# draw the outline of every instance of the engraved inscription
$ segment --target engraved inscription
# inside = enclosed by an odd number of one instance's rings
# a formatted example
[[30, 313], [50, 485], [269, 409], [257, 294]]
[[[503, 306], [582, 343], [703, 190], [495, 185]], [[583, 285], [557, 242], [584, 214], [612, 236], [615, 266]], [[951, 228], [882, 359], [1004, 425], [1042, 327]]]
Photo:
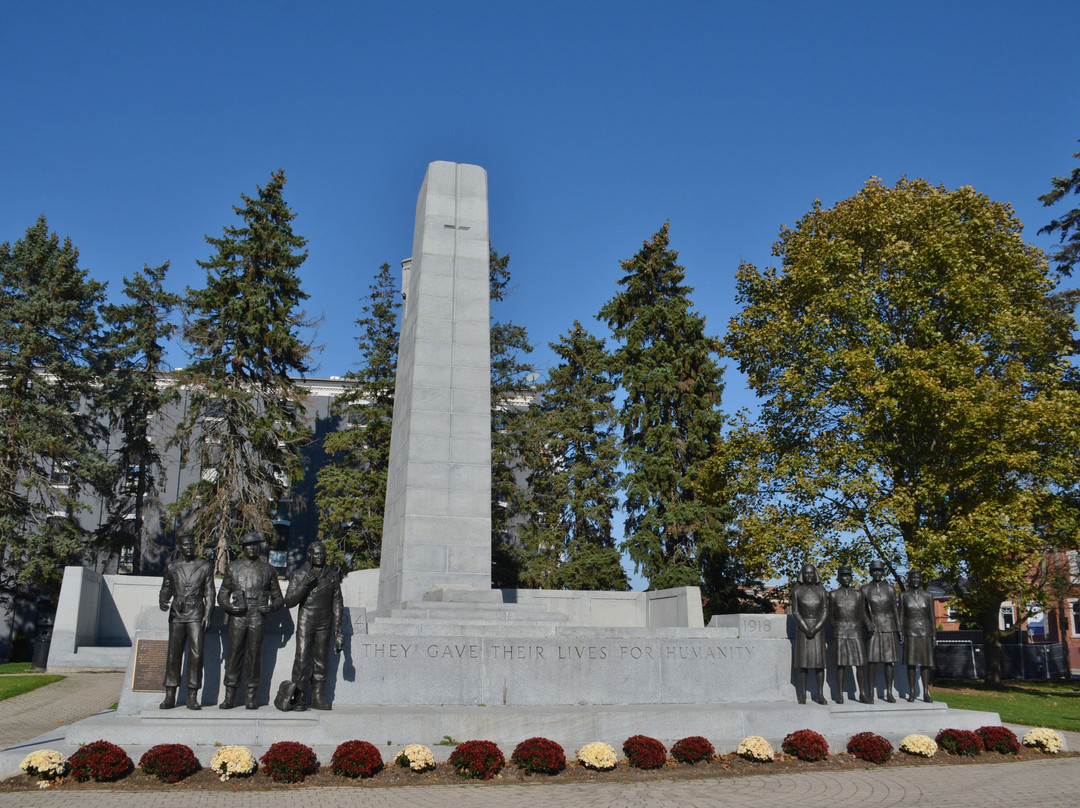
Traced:
[[140, 638], [136, 639], [135, 660], [132, 679], [132, 692], [164, 692], [164, 680], [168, 646], [168, 640]]

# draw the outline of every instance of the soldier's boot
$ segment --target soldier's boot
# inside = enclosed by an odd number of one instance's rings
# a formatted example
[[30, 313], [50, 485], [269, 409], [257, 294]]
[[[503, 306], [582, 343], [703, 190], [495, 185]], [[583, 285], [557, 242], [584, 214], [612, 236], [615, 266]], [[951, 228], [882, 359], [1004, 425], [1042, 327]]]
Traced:
[[254, 686], [249, 686], [247, 689], [245, 703], [245, 709], [252, 710], [258, 709], [258, 685]]
[[177, 687], [166, 687], [165, 690], [166, 695], [163, 701], [159, 705], [159, 709], [171, 709], [175, 707], [176, 703], [176, 695]]
[[225, 697], [219, 705], [219, 709], [233, 709], [236, 705], [236, 686], [226, 686], [225, 691]]
[[307, 694], [305, 691], [298, 689], [294, 697], [294, 702], [293, 711], [299, 712], [308, 711]]
[[321, 710], [331, 710], [332, 708], [325, 698], [325, 682], [313, 682], [312, 687], [312, 696], [311, 705], [312, 709]]
[[190, 710], [200, 710], [201, 706], [198, 695], [198, 689], [189, 687], [187, 690], [186, 707]]

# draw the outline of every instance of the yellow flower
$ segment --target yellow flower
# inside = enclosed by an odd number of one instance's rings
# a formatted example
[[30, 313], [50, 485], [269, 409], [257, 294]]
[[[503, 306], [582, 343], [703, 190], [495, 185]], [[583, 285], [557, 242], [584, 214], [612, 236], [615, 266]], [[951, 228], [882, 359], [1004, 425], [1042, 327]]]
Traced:
[[421, 772], [436, 768], [432, 751], [428, 747], [417, 744], [407, 746], [395, 756], [395, 762], [402, 766], [408, 766], [412, 771]]
[[747, 736], [740, 744], [737, 750], [737, 754], [746, 759], [761, 762], [768, 762], [774, 760], [774, 752], [770, 744], [763, 738], [759, 736]]
[[1048, 754], [1056, 754], [1064, 749], [1064, 743], [1062, 738], [1056, 731], [1042, 727], [1038, 727], [1025, 733], [1021, 742], [1026, 747], [1035, 747]]
[[938, 745], [933, 739], [925, 735], [919, 734], [912, 734], [905, 737], [900, 743], [899, 747], [901, 751], [911, 755], [921, 756], [929, 758], [934, 756], [938, 750]]
[[580, 764], [586, 768], [598, 770], [609, 770], [615, 768], [617, 761], [615, 749], [606, 743], [598, 742], [593, 742], [576, 751], [576, 757]]
[[220, 773], [220, 780], [225, 781], [234, 776], [242, 776], [251, 774], [256, 769], [256, 762], [254, 756], [246, 747], [235, 745], [225, 745], [216, 751], [210, 763], [210, 768]]
[[19, 765], [21, 769], [45, 784], [39, 787], [48, 787], [48, 781], [60, 779], [66, 774], [68, 767], [66, 758], [62, 753], [48, 749], [42, 749], [28, 754]]

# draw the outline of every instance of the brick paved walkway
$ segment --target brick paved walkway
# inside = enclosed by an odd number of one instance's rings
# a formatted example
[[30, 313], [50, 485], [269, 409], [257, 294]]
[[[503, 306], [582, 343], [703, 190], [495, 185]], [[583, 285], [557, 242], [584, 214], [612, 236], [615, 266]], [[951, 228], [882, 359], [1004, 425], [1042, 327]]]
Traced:
[[219, 793], [190, 791], [148, 792], [94, 791], [67, 793], [43, 791], [1, 795], [0, 804], [6, 808], [260, 808], [455, 808], [525, 808], [532, 806], [568, 808], [722, 808], [726, 806], [752, 806], [756, 808], [882, 808], [894, 806], [917, 806], [939, 808], [993, 808], [997, 806], [1017, 806], [1021, 808], [1059, 808], [1076, 804], [1080, 788], [1080, 758], [1014, 763], [880, 769], [807, 774], [759, 776], [719, 780], [670, 781], [624, 784], [526, 785], [505, 786], [477, 784], [369, 789], [327, 788], [273, 792]]

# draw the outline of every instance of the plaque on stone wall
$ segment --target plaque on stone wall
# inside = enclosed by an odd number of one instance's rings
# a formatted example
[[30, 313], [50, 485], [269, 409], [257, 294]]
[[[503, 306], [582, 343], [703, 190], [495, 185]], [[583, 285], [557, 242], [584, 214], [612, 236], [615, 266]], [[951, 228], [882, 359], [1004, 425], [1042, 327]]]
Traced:
[[135, 661], [132, 680], [132, 692], [164, 692], [164, 679], [168, 647], [168, 640], [140, 638], [136, 640]]

